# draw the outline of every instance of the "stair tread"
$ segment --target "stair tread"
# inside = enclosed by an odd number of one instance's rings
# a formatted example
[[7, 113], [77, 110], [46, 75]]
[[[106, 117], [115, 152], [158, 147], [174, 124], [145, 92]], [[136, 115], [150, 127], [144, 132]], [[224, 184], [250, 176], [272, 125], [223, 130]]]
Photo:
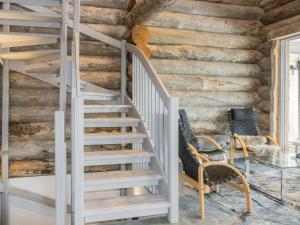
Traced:
[[89, 200], [85, 202], [85, 216], [104, 214], [108, 213], [109, 212], [117, 212], [125, 210], [143, 210], [148, 207], [150, 208], [169, 207], [169, 203], [165, 197], [161, 195], [149, 194], [151, 195], [133, 196], [128, 196], [120, 197], [105, 199], [99, 199]]
[[141, 150], [129, 150], [125, 149], [127, 150], [123, 150], [105, 151], [86, 152], [85, 153], [85, 157], [98, 157], [103, 159], [110, 158], [129, 157], [136, 157], [140, 156], [141, 157], [150, 156], [148, 157], [153, 156], [153, 153], [147, 151]]
[[84, 108], [87, 109], [92, 109], [97, 108], [101, 109], [110, 108], [130, 108], [133, 106], [127, 105], [84, 105]]
[[105, 139], [109, 138], [114, 139], [120, 139], [125, 138], [123, 139], [130, 138], [145, 138], [146, 136], [145, 134], [141, 133], [117, 132], [119, 133], [89, 133], [85, 134], [85, 139], [96, 139], [94, 138], [101, 139]]
[[104, 172], [86, 173], [85, 176], [85, 185], [97, 183], [98, 184], [102, 184], [114, 182], [121, 182], [125, 180], [128, 181], [133, 181], [143, 179], [160, 179], [163, 177], [155, 171], [153, 170], [144, 170], [146, 171], [140, 170], [130, 170], [126, 171], [114, 171]]
[[131, 122], [140, 122], [140, 119], [131, 117], [113, 117], [109, 118], [91, 118], [85, 119], [85, 122], [107, 122], [114, 123]]
[[28, 60], [39, 57], [45, 56], [45, 55], [57, 53], [57, 54], [61, 51], [57, 49], [52, 49], [50, 50], [46, 50], [32, 51], [16, 52], [12, 52], [0, 54], [0, 57], [5, 59], [12, 60]]
[[0, 10], [0, 19], [17, 20], [26, 20], [44, 22], [60, 22], [62, 17], [61, 16], [60, 14], [54, 13], [42, 13], [25, 11], [9, 10]]

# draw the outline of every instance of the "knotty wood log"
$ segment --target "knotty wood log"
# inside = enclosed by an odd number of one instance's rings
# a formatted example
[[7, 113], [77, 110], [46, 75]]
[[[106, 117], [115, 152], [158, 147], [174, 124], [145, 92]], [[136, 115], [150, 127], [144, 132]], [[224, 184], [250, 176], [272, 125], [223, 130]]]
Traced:
[[263, 72], [267, 71], [271, 71], [271, 57], [263, 57], [258, 63], [258, 64], [262, 69]]
[[166, 12], [166, 11], [158, 14], [158, 15], [143, 23], [143, 25], [150, 26], [171, 28], [178, 29], [182, 29], [196, 31], [203, 31], [217, 33], [224, 33], [244, 35], [257, 35], [262, 32], [263, 26], [261, 22], [254, 20], [245, 20], [225, 18], [220, 18], [207, 16], [195, 15], [182, 13]]
[[187, 75], [163, 74], [160, 74], [159, 77], [163, 82], [165, 86], [169, 89], [180, 91], [222, 91], [226, 92], [245, 91], [254, 91], [260, 84], [259, 80], [255, 78], [226, 77], [214, 76], [201, 76], [195, 75], [191, 76]]
[[299, 15], [300, 11], [300, 0], [296, 0], [291, 2], [276, 8], [271, 10], [264, 14], [261, 20], [264, 24], [269, 24], [291, 17], [298, 15]]
[[209, 62], [190, 60], [180, 60], [158, 59], [151, 59], [151, 65], [155, 68], [156, 72], [162, 74], [162, 73], [171, 74], [191, 74], [200, 75], [225, 76], [254, 77], [259, 75], [261, 71], [259, 66], [255, 64], [243, 64], [233, 63], [213, 62]]
[[193, 60], [221, 62], [248, 63], [255, 63], [259, 61], [262, 57], [261, 52], [254, 50], [244, 50], [236, 49], [218, 48], [201, 46], [181, 45], [145, 45], [142, 50], [148, 57], [162, 59], [188, 59]]
[[260, 1], [262, 0], [246, 0], [248, 1], [242, 0], [207, 0], [205, 1], [217, 3], [230, 4], [234, 5], [251, 6], [257, 6]]
[[127, 26], [130, 28], [134, 27], [136, 24], [140, 24], [158, 13], [167, 6], [175, 2], [175, 0], [143, 0], [133, 8], [129, 13], [127, 17], [126, 22]]
[[259, 4], [259, 6], [263, 9], [265, 10], [263, 11], [268, 11], [272, 9], [285, 4], [291, 2], [295, 0], [262, 0]]
[[216, 35], [215, 33], [203, 32], [192, 31], [186, 30], [180, 30], [180, 32], [175, 29], [165, 28], [151, 27], [139, 26], [135, 26], [132, 32], [132, 39], [137, 45], [142, 47], [146, 44], [172, 44], [170, 45], [179, 44], [183, 44], [200, 46], [219, 47], [229, 48], [248, 49], [256, 49], [261, 43], [260, 38], [254, 37], [226, 34], [220, 34]]
[[223, 4], [207, 2], [203, 1], [183, 0], [177, 0], [175, 3], [167, 7], [166, 10], [176, 12], [181, 12], [191, 14], [197, 14], [205, 16], [211, 16], [229, 18], [246, 19], [254, 20], [258, 20], [263, 16], [263, 11], [258, 7], [241, 6], [237, 5]]
[[173, 96], [178, 96], [179, 100], [180, 107], [190, 106], [215, 107], [230, 107], [239, 106], [237, 107], [244, 106], [252, 106], [261, 101], [261, 99], [256, 92], [215, 92], [211, 91], [185, 92], [169, 90], [170, 94]]
[[[83, 55], [99, 56], [116, 57], [120, 57], [120, 50], [116, 48], [110, 46], [102, 42], [92, 41], [81, 41], [80, 44], [80, 54]], [[71, 42], [69, 42], [69, 54], [71, 54]]]

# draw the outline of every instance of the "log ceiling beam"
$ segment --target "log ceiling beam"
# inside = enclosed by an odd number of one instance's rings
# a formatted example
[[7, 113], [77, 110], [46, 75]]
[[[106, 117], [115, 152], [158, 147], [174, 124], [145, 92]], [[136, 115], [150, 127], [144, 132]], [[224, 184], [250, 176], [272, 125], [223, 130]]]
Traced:
[[169, 5], [175, 2], [175, 0], [143, 0], [133, 8], [130, 12], [127, 17], [126, 23], [129, 28], [133, 28], [135, 25], [140, 24], [158, 13], [163, 9]]

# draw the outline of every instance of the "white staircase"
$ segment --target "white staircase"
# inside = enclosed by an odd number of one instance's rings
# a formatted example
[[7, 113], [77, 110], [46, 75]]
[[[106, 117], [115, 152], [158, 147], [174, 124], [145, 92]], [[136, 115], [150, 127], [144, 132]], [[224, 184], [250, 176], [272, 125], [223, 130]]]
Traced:
[[[0, 54], [0, 58], [10, 69], [41, 80], [60, 88], [60, 111], [66, 112], [66, 93], [71, 91], [72, 105], [71, 111], [72, 117], [72, 224], [79, 225], [114, 220], [166, 215], [172, 223], [177, 222], [178, 218], [177, 129], [177, 100], [168, 95], [149, 62], [145, 57], [136, 47], [102, 34], [80, 24], [80, 1], [73, 0], [73, 9], [74, 21], [67, 19], [67, 0], [3, 0], [5, 7], [0, 12], [0, 24], [7, 26], [0, 34], [0, 46], [3, 50]], [[81, 80], [79, 65], [80, 33], [121, 49], [122, 54], [121, 83], [121, 92], [114, 92]], [[20, 33], [10, 32], [9, 26], [26, 26], [58, 29], [58, 34]], [[54, 44], [60, 41], [60, 49], [43, 49], [32, 51], [9, 52], [7, 48], [50, 44]], [[129, 98], [126, 94], [127, 61], [131, 56], [133, 61], [133, 99]], [[87, 167], [97, 166], [118, 166], [118, 170], [85, 173]], [[72, 56], [67, 56], [67, 26], [73, 29], [73, 37]], [[99, 198], [97, 192], [113, 191], [119, 195], [113, 198]], [[10, 10], [10, 3], [20, 4], [31, 11], [22, 11]], [[56, 147], [64, 149], [64, 138], [57, 135]], [[61, 6], [61, 13], [55, 13], [43, 6]], [[107, 151], [100, 150], [106, 145], [115, 146], [115, 150]], [[57, 164], [67, 159], [57, 159]], [[91, 146], [98, 150], [89, 151]], [[65, 133], [60, 130], [55, 134]], [[64, 174], [58, 174], [62, 179]], [[60, 212], [60, 218], [65, 216]]]

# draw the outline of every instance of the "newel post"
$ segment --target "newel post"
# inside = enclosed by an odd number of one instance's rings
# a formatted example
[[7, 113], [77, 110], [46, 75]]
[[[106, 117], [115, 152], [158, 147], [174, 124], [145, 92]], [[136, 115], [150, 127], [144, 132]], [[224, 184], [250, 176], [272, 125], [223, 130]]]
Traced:
[[169, 144], [170, 147], [169, 152], [169, 161], [170, 159], [169, 166], [170, 166], [169, 171], [169, 194], [170, 206], [168, 218], [170, 223], [177, 223], [178, 221], [179, 214], [178, 209], [178, 177], [178, 99], [174, 97], [170, 97], [169, 114]]

